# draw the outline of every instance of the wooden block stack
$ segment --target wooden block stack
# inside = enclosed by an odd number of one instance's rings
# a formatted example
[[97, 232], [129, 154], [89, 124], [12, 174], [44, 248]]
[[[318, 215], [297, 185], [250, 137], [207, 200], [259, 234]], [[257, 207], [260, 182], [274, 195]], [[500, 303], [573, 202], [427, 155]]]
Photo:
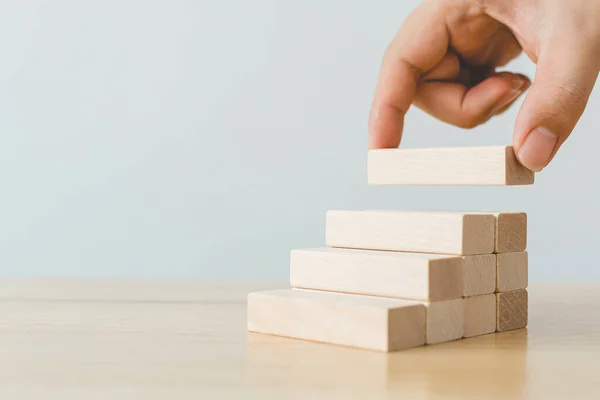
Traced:
[[[499, 213], [432, 211], [328, 211], [326, 221], [326, 248], [292, 250], [290, 264], [291, 289], [251, 293], [248, 297], [248, 331], [389, 352], [427, 344], [440, 343], [474, 336], [523, 328], [527, 325], [528, 300], [527, 295], [527, 217], [525, 213]], [[492, 148], [399, 150], [377, 150], [369, 153], [369, 183], [404, 185], [521, 185], [533, 183], [533, 174], [515, 161], [511, 147]]]

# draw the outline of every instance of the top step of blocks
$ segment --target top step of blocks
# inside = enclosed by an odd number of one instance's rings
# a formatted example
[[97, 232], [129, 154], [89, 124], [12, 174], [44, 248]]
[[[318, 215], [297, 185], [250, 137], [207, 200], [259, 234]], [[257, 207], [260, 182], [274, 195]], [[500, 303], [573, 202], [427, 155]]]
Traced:
[[534, 183], [534, 173], [521, 165], [515, 157], [513, 148], [509, 146], [498, 146], [494, 147], [463, 147], [404, 149], [389, 149], [371, 150], [368, 154], [368, 184], [373, 185], [407, 185], [419, 186], [432, 185], [447, 186], [451, 185], [460, 186], [501, 186], [530, 185]]

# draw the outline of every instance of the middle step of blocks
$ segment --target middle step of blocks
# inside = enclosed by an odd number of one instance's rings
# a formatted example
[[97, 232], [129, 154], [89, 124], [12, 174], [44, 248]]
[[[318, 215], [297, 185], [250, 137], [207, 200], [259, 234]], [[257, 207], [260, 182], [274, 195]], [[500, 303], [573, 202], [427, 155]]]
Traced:
[[290, 282], [293, 287], [318, 290], [350, 293], [386, 297], [411, 299], [425, 301], [441, 301], [494, 293], [496, 288], [496, 254], [464, 256], [417, 253], [409, 253], [333, 248], [292, 250], [290, 264]]
[[331, 247], [447, 254], [467, 255], [516, 252], [524, 251], [526, 247], [527, 225], [527, 217], [525, 213], [473, 213], [442, 211], [344, 211], [332, 210], [327, 213], [326, 230], [326, 244]]

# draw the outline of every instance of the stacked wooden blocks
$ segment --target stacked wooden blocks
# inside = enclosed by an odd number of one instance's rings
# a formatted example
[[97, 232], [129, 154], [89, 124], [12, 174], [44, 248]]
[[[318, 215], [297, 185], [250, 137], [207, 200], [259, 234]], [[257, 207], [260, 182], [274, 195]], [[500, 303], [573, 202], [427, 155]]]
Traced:
[[[291, 289], [251, 293], [248, 297], [248, 330], [263, 333], [382, 351], [394, 351], [422, 345], [440, 343], [485, 334], [523, 328], [527, 325], [528, 298], [526, 289], [528, 284], [527, 217], [524, 213], [497, 213], [430, 211], [328, 211], [326, 223], [326, 248], [291, 251], [290, 267]], [[516, 162], [510, 148], [496, 148], [404, 150], [372, 151], [369, 156], [369, 182], [376, 184], [419, 184], [406, 176], [417, 174], [427, 184], [473, 184], [508, 185], [533, 183], [533, 174]], [[381, 153], [385, 159], [385, 166], [379, 162]]]

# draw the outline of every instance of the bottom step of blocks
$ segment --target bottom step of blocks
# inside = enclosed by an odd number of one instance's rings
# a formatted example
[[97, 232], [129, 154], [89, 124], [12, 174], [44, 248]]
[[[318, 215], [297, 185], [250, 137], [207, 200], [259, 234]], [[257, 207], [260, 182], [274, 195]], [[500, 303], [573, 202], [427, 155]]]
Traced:
[[464, 327], [464, 303], [463, 299], [452, 300], [433, 302], [421, 302], [427, 307], [426, 332], [426, 344], [435, 344], [459, 339], [463, 337]]
[[486, 295], [481, 295], [464, 298], [464, 338], [470, 337], [493, 333], [496, 331], [496, 294], [488, 294]]
[[497, 322], [496, 331], [502, 332], [526, 327], [528, 322], [528, 294], [527, 290], [515, 290], [496, 294], [497, 317], [496, 315]]
[[286, 289], [252, 293], [248, 294], [248, 309], [247, 322], [249, 331], [361, 348], [389, 352], [419, 346], [425, 344], [426, 308], [422, 303], [405, 300], [370, 297], [337, 293], [295, 289]]

